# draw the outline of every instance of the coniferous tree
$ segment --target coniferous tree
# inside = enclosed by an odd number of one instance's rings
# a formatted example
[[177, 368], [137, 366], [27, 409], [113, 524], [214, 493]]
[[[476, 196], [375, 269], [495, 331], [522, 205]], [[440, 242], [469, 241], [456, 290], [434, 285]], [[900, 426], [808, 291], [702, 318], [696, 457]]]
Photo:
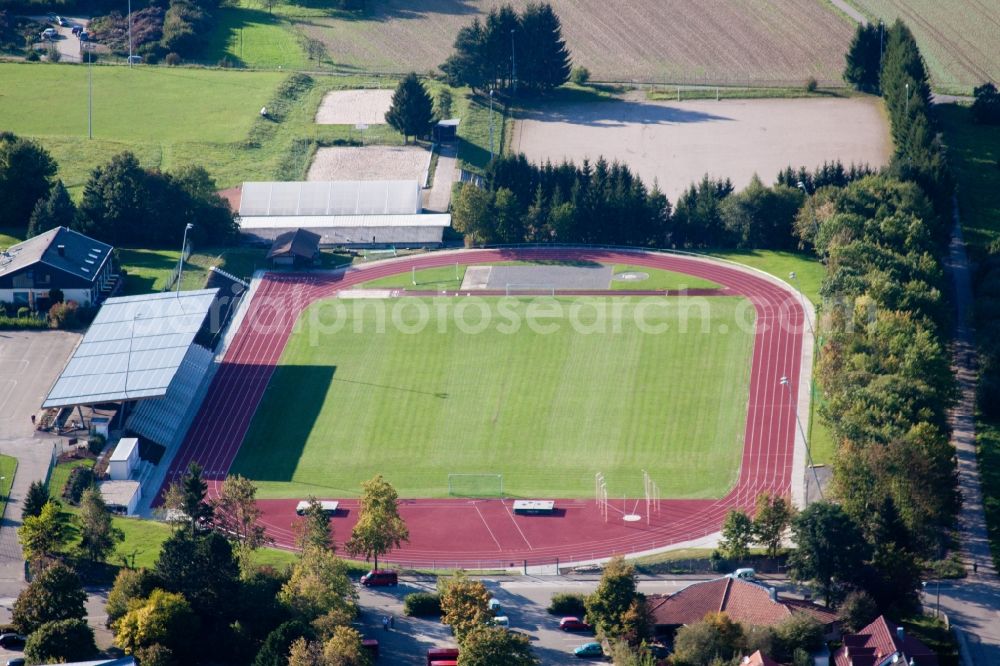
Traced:
[[850, 46], [845, 56], [846, 64], [843, 74], [844, 80], [858, 90], [873, 93], [878, 93], [883, 44], [881, 40], [884, 36], [882, 32], [885, 28], [868, 23], [858, 25]]
[[33, 140], [18, 137], [10, 132], [0, 131], [0, 227], [7, 227], [25, 229], [36, 203], [46, 197], [50, 192], [52, 179], [56, 174], [57, 164], [43, 147]]
[[30, 238], [60, 226], [69, 227], [73, 224], [76, 213], [76, 208], [69, 196], [67, 191], [61, 180], [56, 180], [48, 196], [38, 201], [35, 206], [29, 221], [27, 236]]
[[404, 142], [411, 136], [417, 137], [424, 136], [430, 131], [434, 118], [433, 101], [415, 73], [410, 72], [398, 85], [393, 95], [390, 109], [385, 116], [388, 124], [404, 135]]
[[485, 54], [485, 28], [477, 16], [470, 25], [460, 29], [454, 43], [454, 52], [439, 68], [445, 73], [447, 82], [451, 85], [456, 87], [466, 85], [475, 90], [483, 90], [487, 88], [488, 76], [486, 71]]
[[38, 517], [41, 513], [43, 508], [49, 501], [49, 494], [44, 482], [37, 480], [31, 483], [23, 501], [22, 508], [22, 518], [31, 517]]
[[546, 92], [567, 82], [572, 69], [571, 57], [561, 32], [561, 23], [550, 3], [529, 3], [521, 16], [521, 27], [519, 43], [522, 47], [523, 54], [518, 61], [518, 80], [531, 88]]

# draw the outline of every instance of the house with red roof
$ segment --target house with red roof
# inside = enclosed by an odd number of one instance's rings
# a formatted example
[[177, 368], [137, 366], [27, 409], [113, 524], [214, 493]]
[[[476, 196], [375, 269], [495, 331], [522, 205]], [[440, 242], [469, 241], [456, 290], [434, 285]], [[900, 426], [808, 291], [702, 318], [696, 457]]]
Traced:
[[733, 620], [745, 625], [756, 626], [776, 626], [796, 614], [809, 615], [825, 626], [828, 636], [836, 632], [837, 614], [830, 609], [807, 601], [781, 598], [776, 590], [751, 581], [729, 577], [694, 584], [672, 595], [648, 595], [647, 604], [658, 634], [671, 634], [679, 627], [701, 621], [709, 613], [724, 612]]
[[919, 640], [906, 634], [904, 628], [887, 620], [884, 616], [880, 616], [865, 628], [855, 634], [848, 634], [843, 637], [843, 647], [834, 654], [833, 666], [880, 666], [884, 664], [896, 664], [910, 666], [938, 666], [939, 662], [937, 655]]
[[777, 662], [766, 655], [765, 655], [759, 650], [758, 650], [749, 656], [744, 656], [740, 664], [742, 666], [782, 666]]

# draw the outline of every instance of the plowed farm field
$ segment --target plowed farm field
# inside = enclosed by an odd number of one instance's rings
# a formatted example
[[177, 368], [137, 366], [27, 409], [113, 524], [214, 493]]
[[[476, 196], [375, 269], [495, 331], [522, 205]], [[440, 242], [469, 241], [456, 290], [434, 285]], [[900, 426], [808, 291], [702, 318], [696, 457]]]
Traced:
[[[587, 67], [595, 80], [624, 81], [746, 83], [799, 85], [812, 76], [822, 83], [840, 83], [844, 55], [854, 27], [825, 3], [817, 0], [717, 0], [551, 0], [576, 65]], [[398, 72], [409, 71], [427, 72], [442, 63], [451, 51], [457, 31], [498, 3], [494, 0], [374, 0], [365, 18], [347, 20], [333, 16], [303, 18], [298, 26], [307, 36], [323, 41], [333, 62], [345, 68]], [[515, 8], [522, 9], [528, 0], [511, 0]], [[294, 7], [284, 13], [295, 14]]]
[[889, 23], [900, 17], [909, 25], [917, 40], [929, 68], [934, 87], [952, 92], [971, 94], [971, 88], [984, 82], [1000, 80], [1000, 2], [994, 0], [852, 0], [853, 4], [869, 15]]

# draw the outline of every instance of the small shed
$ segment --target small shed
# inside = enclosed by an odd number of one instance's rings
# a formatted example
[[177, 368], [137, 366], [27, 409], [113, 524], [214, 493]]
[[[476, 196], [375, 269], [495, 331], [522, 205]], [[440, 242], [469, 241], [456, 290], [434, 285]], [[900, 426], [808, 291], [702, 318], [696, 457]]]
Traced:
[[311, 265], [319, 255], [320, 235], [301, 228], [297, 229], [280, 234], [273, 243], [267, 256], [275, 265], [292, 266]]
[[102, 481], [99, 485], [99, 490], [108, 510], [114, 513], [128, 516], [135, 513], [141, 497], [139, 481], [123, 480]]
[[112, 480], [121, 481], [128, 480], [131, 476], [132, 472], [139, 463], [139, 440], [136, 438], [122, 438], [114, 450], [110, 458], [108, 467], [109, 475]]
[[435, 142], [444, 143], [455, 141], [457, 138], [457, 131], [460, 121], [457, 117], [452, 119], [445, 119], [438, 122], [433, 129], [433, 138]]

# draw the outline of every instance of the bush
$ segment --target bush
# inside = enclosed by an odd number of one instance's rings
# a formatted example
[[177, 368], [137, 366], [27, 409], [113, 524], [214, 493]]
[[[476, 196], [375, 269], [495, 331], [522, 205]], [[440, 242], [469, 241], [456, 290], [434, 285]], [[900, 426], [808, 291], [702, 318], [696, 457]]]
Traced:
[[174, 52], [168, 52], [163, 61], [169, 66], [175, 66], [180, 65], [182, 61], [181, 57], [178, 53]]
[[572, 82], [578, 85], [586, 85], [590, 79], [590, 71], [585, 67], [579, 66], [574, 68], [571, 73], [571, 78]]
[[73, 469], [67, 481], [63, 493], [63, 498], [74, 505], [78, 504], [84, 491], [89, 488], [95, 485], [95, 476], [93, 470], [89, 467], [80, 466]]
[[49, 62], [58, 63], [61, 59], [61, 54], [58, 49], [55, 45], [49, 45], [47, 52], [47, 59]]
[[40, 56], [37, 50], [31, 49], [25, 58], [26, 61], [31, 62], [36, 62], [40, 61]]
[[79, 307], [75, 301], [65, 301], [67, 302], [57, 303], [52, 305], [49, 310], [48, 317], [50, 327], [54, 329], [69, 329], [77, 327], [79, 323], [78, 313]]
[[816, 91], [818, 88], [818, 82], [814, 77], [810, 77], [806, 82], [805, 87], [806, 91], [811, 93]]
[[30, 308], [26, 307], [27, 306], [23, 306], [18, 308], [17, 313], [17, 318], [25, 318], [30, 316], [31, 312]]
[[572, 593], [556, 593], [553, 596], [550, 604], [547, 609], [550, 614], [561, 616], [573, 616], [582, 617], [586, 614], [585, 601], [585, 595]]
[[83, 619], [67, 619], [43, 624], [29, 636], [24, 651], [25, 657], [32, 663], [50, 663], [74, 661], [80, 661], [94, 656], [97, 651], [93, 631]]
[[92, 455], [97, 456], [102, 452], [106, 442], [105, 436], [100, 435], [93, 435], [88, 440], [88, 450]]
[[411, 617], [417, 617], [436, 616], [442, 614], [439, 594], [420, 592], [406, 595], [403, 606], [404, 614]]

